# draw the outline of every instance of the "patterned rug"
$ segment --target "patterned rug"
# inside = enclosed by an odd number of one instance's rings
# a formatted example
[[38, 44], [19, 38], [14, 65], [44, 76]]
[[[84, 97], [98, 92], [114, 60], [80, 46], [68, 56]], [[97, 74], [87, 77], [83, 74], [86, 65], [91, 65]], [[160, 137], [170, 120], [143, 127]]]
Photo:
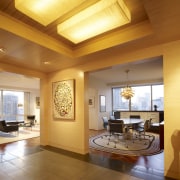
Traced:
[[134, 136], [132, 138], [132, 135], [128, 137], [124, 138], [121, 136], [116, 135], [111, 137], [110, 138], [109, 133], [103, 133], [101, 134], [90, 138], [89, 141], [90, 148], [98, 150], [112, 153], [117, 154], [125, 155], [138, 156], [144, 156], [157, 154], [161, 152], [162, 152], [159, 145], [160, 145], [159, 136], [158, 134], [150, 133], [146, 134], [145, 140], [143, 136], [140, 140], [138, 137]]
[[0, 144], [2, 144], [12, 142], [18, 141], [22, 140], [27, 139], [38, 137], [40, 136], [40, 131], [38, 127], [37, 128], [35, 127], [34, 126], [31, 131], [31, 128], [24, 128], [20, 127], [19, 129], [19, 133], [16, 132], [6, 133], [0, 131]]

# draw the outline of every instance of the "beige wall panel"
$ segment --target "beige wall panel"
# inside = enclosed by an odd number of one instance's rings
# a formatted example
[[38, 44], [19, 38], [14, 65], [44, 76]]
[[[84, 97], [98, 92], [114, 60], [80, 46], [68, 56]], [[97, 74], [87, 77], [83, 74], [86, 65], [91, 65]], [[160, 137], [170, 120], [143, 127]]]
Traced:
[[180, 50], [179, 52], [180, 46], [180, 41], [176, 41], [178, 42], [171, 43], [164, 46], [164, 74], [165, 96], [165, 100], [164, 98], [165, 106], [164, 105], [165, 109], [164, 108], [165, 114], [165, 130], [164, 134], [165, 138], [165, 175], [176, 179], [180, 179], [180, 112], [179, 114], [180, 108]]
[[47, 79], [41, 79], [40, 82], [40, 126], [41, 124], [40, 133], [40, 144], [43, 145], [48, 145], [49, 137], [49, 130], [48, 126], [49, 128], [49, 124], [48, 120], [50, 115], [49, 107], [49, 103], [50, 105], [51, 103], [49, 100], [48, 83]]
[[[48, 125], [48, 145], [54, 146], [60, 148], [79, 153], [84, 154], [88, 152], [88, 131], [87, 133], [88, 125], [88, 117], [87, 102], [85, 92], [86, 85], [84, 74], [83, 72], [77, 69], [68, 69], [66, 70], [57, 72], [50, 75], [49, 74], [48, 83], [48, 88], [47, 92], [48, 98], [48, 103], [44, 106], [48, 106], [47, 115], [48, 119], [44, 118], [49, 122], [45, 124]], [[68, 80], [70, 79], [75, 79], [75, 119], [73, 120], [54, 119], [53, 117], [52, 102], [52, 83], [54, 82]]]

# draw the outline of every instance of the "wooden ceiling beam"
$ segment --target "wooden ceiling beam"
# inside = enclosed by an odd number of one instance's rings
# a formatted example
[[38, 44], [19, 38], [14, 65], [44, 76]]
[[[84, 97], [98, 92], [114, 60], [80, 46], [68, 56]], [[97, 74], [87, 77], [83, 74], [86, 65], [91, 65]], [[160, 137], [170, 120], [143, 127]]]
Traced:
[[113, 32], [108, 34], [103, 37], [97, 38], [82, 44], [78, 45], [74, 48], [74, 57], [79, 57], [85, 55], [102, 50], [115, 46], [130, 42], [153, 34], [153, 31], [150, 22], [147, 20], [142, 22], [131, 26], [126, 28], [114, 31]]
[[72, 57], [72, 53], [73, 55], [71, 48], [65, 44], [39, 31], [28, 25], [21, 22], [2, 12], [0, 12], [0, 28], [10, 32], [21, 37], [29, 40], [35, 43], [52, 50], [69, 57]]

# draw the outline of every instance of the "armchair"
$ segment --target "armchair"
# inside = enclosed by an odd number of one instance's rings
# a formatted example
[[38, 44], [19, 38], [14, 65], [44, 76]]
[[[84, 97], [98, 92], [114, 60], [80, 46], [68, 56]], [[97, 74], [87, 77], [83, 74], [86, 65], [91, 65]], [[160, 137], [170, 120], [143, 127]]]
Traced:
[[105, 115], [103, 118], [102, 116], [103, 124], [104, 129], [107, 129], [108, 123], [108, 119]]
[[144, 122], [143, 126], [141, 125], [136, 128], [136, 130], [139, 134], [139, 138], [141, 141], [141, 135], [143, 135], [145, 140], [145, 136], [151, 137], [149, 136], [151, 135], [146, 135], [146, 133], [150, 127], [151, 125], [151, 119], [149, 120], [145, 120], [145, 124]]
[[35, 119], [35, 115], [27, 115], [27, 121], [26, 119], [25, 123], [20, 124], [21, 127], [26, 127], [24, 128], [30, 127], [32, 131], [32, 128], [35, 124], [36, 120]]
[[18, 133], [19, 129], [19, 126], [17, 125], [10, 125], [6, 124], [6, 121], [5, 120], [1, 120], [0, 123], [0, 131], [8, 133], [11, 132], [17, 131]]

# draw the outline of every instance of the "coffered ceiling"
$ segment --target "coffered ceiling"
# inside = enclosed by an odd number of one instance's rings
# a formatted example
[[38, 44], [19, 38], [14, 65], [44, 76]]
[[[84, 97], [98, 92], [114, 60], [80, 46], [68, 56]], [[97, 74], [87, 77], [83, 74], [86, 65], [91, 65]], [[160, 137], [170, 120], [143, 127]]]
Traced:
[[[87, 44], [91, 43], [91, 40], [87, 42], [85, 42], [78, 44], [78, 45], [71, 42], [61, 36], [57, 33], [57, 26], [64, 21], [70, 17], [76, 14], [82, 10], [95, 3], [101, 1], [99, 0], [95, 0], [85, 1], [82, 3], [77, 7], [73, 9], [69, 12], [61, 16], [56, 20], [49, 24], [50, 25], [45, 26], [41, 24], [17, 10], [15, 6], [14, 0], [1, 0], [0, 5], [0, 10], [10, 16], [28, 25], [41, 32], [46, 34], [51, 37], [55, 39], [61, 44], [66, 47], [71, 49], [76, 48], [87, 45]], [[115, 32], [119, 31], [119, 30], [147, 20], [147, 15], [143, 6], [143, 3], [139, 0], [127, 0], [123, 1], [125, 2], [127, 6], [131, 13], [131, 22], [125, 26], [113, 30], [113, 32]], [[112, 33], [112, 31], [101, 35], [101, 37], [104, 37]], [[108, 1], [112, 1], [114, 0], [110, 0]], [[70, 3], [69, 6], [71, 6]]]
[[86, 63], [97, 55], [106, 54], [101, 52], [113, 53], [113, 49], [121, 51], [126, 46], [127, 50], [136, 49], [174, 40], [180, 39], [180, 26], [179, 22], [180, 18], [180, 13], [179, 9], [180, 5], [180, 1], [176, 0], [168, 1], [170, 0], [124, 0], [131, 13], [131, 22], [123, 26], [102, 34], [90, 39], [77, 44], [74, 44], [61, 36], [57, 34], [57, 24], [65, 20], [85, 8], [99, 0], [94, 0], [86, 1], [76, 8], [65, 14], [55, 21], [48, 25], [44, 26], [35, 21], [23, 14], [14, 7], [14, 0], [0, 0], [0, 47], [6, 49], [4, 53], [0, 52], [0, 63], [12, 64], [16, 66], [44, 72], [46, 73]]

